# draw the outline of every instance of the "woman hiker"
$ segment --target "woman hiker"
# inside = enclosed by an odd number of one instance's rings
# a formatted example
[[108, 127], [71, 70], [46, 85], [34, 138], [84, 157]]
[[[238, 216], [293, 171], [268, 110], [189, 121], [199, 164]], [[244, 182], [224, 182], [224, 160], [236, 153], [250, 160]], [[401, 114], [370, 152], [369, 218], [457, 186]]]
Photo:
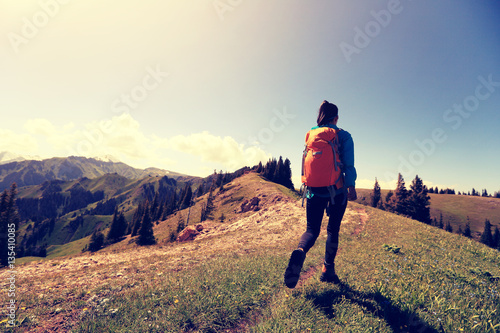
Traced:
[[[330, 156], [330, 159], [337, 169], [337, 163], [335, 159], [335, 154], [339, 154], [339, 179], [335, 185], [318, 187], [308, 186], [304, 189], [307, 200], [306, 208], [307, 228], [301, 237], [297, 249], [293, 251], [284, 275], [284, 281], [287, 287], [292, 288], [296, 286], [307, 253], [314, 244], [319, 235], [322, 221], [325, 210], [329, 216], [324, 262], [320, 279], [324, 282], [341, 283], [335, 272], [334, 262], [338, 247], [340, 225], [347, 205], [347, 200], [356, 200], [355, 180], [357, 176], [354, 164], [354, 147], [352, 137], [348, 132], [337, 127], [338, 118], [338, 110], [337, 106], [325, 100], [320, 106], [317, 121], [318, 126], [313, 128], [306, 137], [307, 142], [313, 131], [318, 132], [325, 131], [337, 137], [337, 146], [331, 145], [329, 153], [333, 150], [333, 161]], [[316, 151], [311, 153], [313, 160], [314, 155], [324, 153]]]

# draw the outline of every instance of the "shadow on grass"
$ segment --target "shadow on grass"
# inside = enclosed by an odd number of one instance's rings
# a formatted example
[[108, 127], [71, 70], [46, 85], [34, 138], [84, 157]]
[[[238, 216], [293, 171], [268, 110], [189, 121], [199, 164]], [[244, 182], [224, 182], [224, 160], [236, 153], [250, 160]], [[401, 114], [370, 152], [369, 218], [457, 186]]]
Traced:
[[389, 299], [379, 293], [366, 293], [352, 289], [348, 284], [342, 282], [339, 287], [331, 290], [322, 291], [312, 290], [305, 293], [304, 296], [311, 301], [317, 306], [330, 318], [335, 318], [335, 305], [340, 303], [344, 300], [355, 303], [369, 312], [383, 320], [391, 327], [394, 332], [429, 333], [436, 333], [440, 332], [430, 325], [415, 313], [407, 310], [402, 309], [396, 305]]

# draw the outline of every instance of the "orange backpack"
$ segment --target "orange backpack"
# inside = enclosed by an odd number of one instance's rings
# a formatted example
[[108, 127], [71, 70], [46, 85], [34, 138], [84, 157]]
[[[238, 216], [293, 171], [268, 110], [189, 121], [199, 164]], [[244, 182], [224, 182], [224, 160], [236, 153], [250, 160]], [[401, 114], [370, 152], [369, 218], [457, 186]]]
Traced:
[[343, 180], [342, 163], [340, 159], [338, 134], [341, 130], [328, 127], [315, 127], [306, 134], [305, 142], [306, 142], [302, 160], [302, 182], [305, 187], [328, 187], [336, 190], [343, 187]]

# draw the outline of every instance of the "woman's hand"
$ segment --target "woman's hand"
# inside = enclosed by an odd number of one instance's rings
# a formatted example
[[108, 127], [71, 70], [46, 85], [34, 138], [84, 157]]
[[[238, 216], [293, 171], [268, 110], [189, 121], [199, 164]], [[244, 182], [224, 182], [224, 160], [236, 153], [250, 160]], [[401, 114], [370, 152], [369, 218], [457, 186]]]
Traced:
[[354, 186], [350, 186], [349, 188], [348, 186], [348, 193], [347, 197], [349, 201], [353, 201], [357, 199], [357, 194]]

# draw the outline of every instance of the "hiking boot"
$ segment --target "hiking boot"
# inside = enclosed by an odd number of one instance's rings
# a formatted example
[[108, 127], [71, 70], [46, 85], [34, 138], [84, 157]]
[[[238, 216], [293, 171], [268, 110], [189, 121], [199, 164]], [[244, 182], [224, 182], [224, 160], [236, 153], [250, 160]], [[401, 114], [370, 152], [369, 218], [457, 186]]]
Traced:
[[302, 268], [306, 255], [303, 250], [297, 249], [292, 252], [289, 262], [284, 275], [284, 281], [285, 285], [289, 288], [294, 288], [297, 284]]
[[324, 264], [322, 269], [322, 273], [319, 281], [337, 284], [341, 283], [339, 278], [335, 272], [335, 268], [334, 264], [326, 265]]

